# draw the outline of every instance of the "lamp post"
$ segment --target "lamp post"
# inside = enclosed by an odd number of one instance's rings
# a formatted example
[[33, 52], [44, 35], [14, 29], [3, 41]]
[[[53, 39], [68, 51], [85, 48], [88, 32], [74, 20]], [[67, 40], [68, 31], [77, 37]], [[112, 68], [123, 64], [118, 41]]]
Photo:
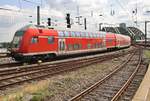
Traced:
[[[103, 30], [102, 29], [102, 27], [103, 23], [99, 23], [99, 31]], [[103, 17], [103, 15], [101, 14], [98, 16]]]
[[85, 17], [84, 19], [84, 28], [86, 31], [87, 27], [87, 21]]
[[147, 24], [150, 23], [150, 21], [145, 21], [145, 46], [146, 48], [147, 38]]
[[40, 25], [40, 6], [37, 6], [37, 25]]

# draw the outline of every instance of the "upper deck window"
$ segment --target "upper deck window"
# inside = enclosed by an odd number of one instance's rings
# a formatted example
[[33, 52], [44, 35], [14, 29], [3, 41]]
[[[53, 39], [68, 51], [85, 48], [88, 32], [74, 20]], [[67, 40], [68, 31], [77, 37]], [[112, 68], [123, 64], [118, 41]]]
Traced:
[[65, 36], [63, 31], [59, 31], [58, 34], [59, 37], [64, 37]]
[[69, 37], [69, 32], [67, 31], [64, 32], [65, 36], [65, 37]]
[[96, 34], [96, 37], [99, 38], [99, 34]]
[[89, 34], [87, 32], [86, 34], [86, 38], [89, 38]]
[[92, 36], [93, 33], [89, 33], [89, 37], [92, 38], [93, 34]]
[[85, 37], [85, 33], [83, 32], [81, 32], [81, 37], [84, 38]]
[[76, 32], [76, 36], [79, 37], [80, 37], [80, 32]]
[[96, 37], [97, 39], [97, 34], [96, 33], [93, 34], [95, 39]]
[[71, 37], [75, 37], [75, 32], [71, 32]]

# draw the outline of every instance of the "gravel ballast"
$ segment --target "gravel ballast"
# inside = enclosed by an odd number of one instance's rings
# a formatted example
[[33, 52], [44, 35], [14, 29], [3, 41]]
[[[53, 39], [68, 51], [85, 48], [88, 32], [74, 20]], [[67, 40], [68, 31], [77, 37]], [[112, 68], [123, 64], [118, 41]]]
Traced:
[[15, 99], [11, 101], [16, 101], [14, 100], [19, 99], [19, 101], [30, 101], [34, 100], [39, 101], [64, 101], [75, 95], [85, 89], [91, 85], [95, 82], [101, 79], [107, 74], [116, 68], [114, 67], [118, 65], [127, 59], [128, 55], [126, 55], [126, 56], [103, 62], [93, 65], [78, 69], [74, 71], [70, 72], [68, 72], [48, 78], [45, 80], [34, 82], [31, 84], [26, 84], [10, 90], [6, 91], [3, 96], [0, 97], [0, 98], [4, 99], [5, 97], [6, 101], [10, 99]]

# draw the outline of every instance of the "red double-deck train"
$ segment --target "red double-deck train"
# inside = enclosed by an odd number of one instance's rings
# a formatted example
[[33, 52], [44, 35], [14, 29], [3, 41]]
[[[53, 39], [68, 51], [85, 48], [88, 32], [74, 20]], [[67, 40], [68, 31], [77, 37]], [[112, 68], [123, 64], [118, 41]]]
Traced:
[[97, 32], [77, 31], [61, 30], [49, 29], [49, 28], [32, 25], [29, 25], [22, 28], [15, 33], [13, 40], [10, 47], [11, 55], [15, 60], [20, 61], [25, 61], [40, 60], [52, 58], [56, 56], [63, 55], [68, 55], [73, 54], [90, 52], [106, 50], [111, 49], [117, 49], [121, 48], [128, 47], [131, 45], [131, 40], [129, 36], [118, 34], [103, 32]]

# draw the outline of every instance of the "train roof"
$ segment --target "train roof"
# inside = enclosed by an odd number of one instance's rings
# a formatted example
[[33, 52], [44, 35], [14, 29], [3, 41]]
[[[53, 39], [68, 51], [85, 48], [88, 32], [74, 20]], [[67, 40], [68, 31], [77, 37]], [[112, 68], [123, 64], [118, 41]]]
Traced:
[[32, 28], [45, 29], [49, 29], [57, 31], [67, 31], [80, 32], [84, 32], [82, 33], [86, 32], [90, 33], [94, 33], [107, 34], [105, 33], [113, 34], [117, 34], [115, 33], [108, 32], [100, 31], [94, 31], [80, 30], [75, 29], [77, 30], [73, 29], [67, 28], [63, 29], [65, 28], [54, 28], [49, 26], [37, 25], [30, 24], [28, 25], [27, 25], [23, 27], [20, 29], [18, 30], [22, 30], [22, 31], [27, 29], [28, 28]]
[[24, 30], [28, 28], [32, 28], [45, 29], [50, 29], [58, 31], [70, 31], [79, 32], [83, 32], [96, 33], [101, 33], [106, 34], [106, 32], [102, 31], [94, 31], [80, 30], [75, 29], [63, 28], [55, 28], [47, 26], [40, 25], [36, 25], [30, 24], [31, 25], [27, 25], [23, 27], [20, 29], [18, 30]]

